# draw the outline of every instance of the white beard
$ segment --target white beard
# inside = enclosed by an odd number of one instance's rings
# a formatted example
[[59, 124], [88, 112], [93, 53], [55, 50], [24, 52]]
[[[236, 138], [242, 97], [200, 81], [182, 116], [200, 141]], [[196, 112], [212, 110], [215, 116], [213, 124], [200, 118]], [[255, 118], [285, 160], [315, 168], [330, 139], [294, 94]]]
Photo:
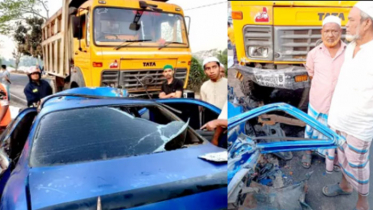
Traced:
[[350, 42], [355, 41], [361, 38], [360, 33], [359, 35], [360, 26], [360, 24], [356, 29], [356, 33], [357, 34], [353, 35], [346, 34], [346, 40]]
[[352, 42], [352, 41], [356, 41], [356, 40], [360, 39], [360, 35], [356, 34], [358, 35], [347, 35], [345, 36], [347, 41]]

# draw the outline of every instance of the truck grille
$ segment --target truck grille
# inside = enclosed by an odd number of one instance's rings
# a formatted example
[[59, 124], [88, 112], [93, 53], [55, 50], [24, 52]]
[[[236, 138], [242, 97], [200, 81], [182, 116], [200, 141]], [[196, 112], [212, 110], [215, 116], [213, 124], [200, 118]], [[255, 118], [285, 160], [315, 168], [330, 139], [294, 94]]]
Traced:
[[[142, 85], [146, 85], [148, 90], [160, 90], [162, 84], [165, 80], [162, 73], [164, 71], [160, 69], [154, 70], [137, 70], [115, 71], [103, 71], [102, 76], [101, 86], [107, 86], [116, 83], [115, 85], [121, 85], [125, 89], [130, 92], [146, 91]], [[175, 78], [182, 80], [184, 83], [187, 73], [187, 69], [175, 69]]]
[[[305, 62], [306, 60], [307, 53], [315, 47], [317, 43], [321, 42], [321, 27], [275, 27], [274, 33], [275, 38], [274, 53], [274, 61], [298, 61]], [[345, 36], [345, 28], [343, 28], [342, 37], [342, 41]]]
[[[249, 47], [252, 46], [261, 46], [268, 47], [269, 49], [273, 49], [273, 43], [272, 36], [273, 38], [272, 31], [272, 27], [270, 26], [260, 26], [254, 25], [256, 26], [250, 25], [248, 25], [244, 27], [244, 40], [246, 55], [249, 58], [254, 59], [256, 58], [251, 58], [249, 55]], [[273, 51], [271, 50], [270, 51], [267, 58], [260, 58], [260, 60], [272, 60], [273, 58]]]

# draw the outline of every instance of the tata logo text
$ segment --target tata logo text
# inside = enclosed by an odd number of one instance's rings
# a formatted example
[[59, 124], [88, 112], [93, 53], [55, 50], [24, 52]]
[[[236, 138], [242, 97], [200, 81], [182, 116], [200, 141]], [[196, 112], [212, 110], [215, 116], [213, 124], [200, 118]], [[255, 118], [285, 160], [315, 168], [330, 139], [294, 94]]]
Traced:
[[154, 62], [143, 62], [143, 66], [145, 67], [149, 67], [156, 66], [156, 63]]
[[328, 16], [332, 15], [335, 16], [339, 17], [343, 22], [345, 19], [344, 14], [342, 13], [318, 13], [319, 19], [319, 21], [321, 21]]

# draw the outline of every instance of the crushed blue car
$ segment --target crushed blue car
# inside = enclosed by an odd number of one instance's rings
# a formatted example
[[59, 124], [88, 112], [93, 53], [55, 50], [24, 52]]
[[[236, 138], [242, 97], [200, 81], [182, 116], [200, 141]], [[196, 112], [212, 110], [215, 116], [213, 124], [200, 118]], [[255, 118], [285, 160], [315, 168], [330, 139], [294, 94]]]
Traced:
[[[323, 125], [300, 110], [290, 105], [283, 103], [276, 103], [263, 106], [244, 112], [244, 107], [232, 105], [234, 104], [229, 102], [228, 111], [229, 115], [228, 126], [228, 209], [237, 209], [241, 207], [249, 209], [311, 209], [305, 202], [305, 195], [307, 180], [311, 174], [308, 174], [304, 181], [278, 188], [265, 186], [264, 184], [253, 182], [253, 177], [259, 177], [256, 167], [263, 156], [267, 154], [310, 150], [335, 148], [345, 143], [345, 139], [337, 134], [328, 127]], [[283, 112], [309, 125], [324, 135], [325, 139], [316, 140], [314, 139], [306, 139], [302, 137], [294, 138], [295, 137], [275, 136], [258, 136], [254, 131], [252, 124], [258, 117], [268, 113], [282, 111]], [[264, 181], [272, 181], [267, 179]]]
[[[43, 100], [39, 109], [29, 108], [22, 110], [0, 137], [1, 147], [0, 155], [1, 161], [0, 188], [1, 201], [0, 210], [73, 209], [132, 209], [137, 210], [160, 209], [227, 209], [227, 162], [208, 160], [201, 158], [209, 154], [218, 154], [226, 150], [210, 143], [214, 133], [207, 133], [198, 129], [206, 122], [219, 115], [220, 110], [213, 105], [194, 99], [149, 100], [130, 98], [125, 90], [110, 88], [77, 88], [58, 93]], [[200, 117], [199, 106], [205, 107], [206, 117]]]

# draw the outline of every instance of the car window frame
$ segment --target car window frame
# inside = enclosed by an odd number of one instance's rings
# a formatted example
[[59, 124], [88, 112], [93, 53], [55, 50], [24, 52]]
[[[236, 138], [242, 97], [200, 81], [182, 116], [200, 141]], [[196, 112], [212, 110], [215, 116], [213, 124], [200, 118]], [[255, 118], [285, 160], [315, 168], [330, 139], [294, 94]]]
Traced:
[[[173, 121], [178, 121], [185, 122], [168, 109], [161, 105], [156, 102], [155, 102], [151, 104], [145, 103], [131, 104], [110, 104], [96, 105], [84, 107], [73, 107], [65, 109], [55, 110], [42, 115], [39, 119], [37, 119], [35, 130], [33, 136], [29, 137], [29, 147], [30, 152], [28, 158], [27, 163], [29, 167], [35, 167], [31, 162], [32, 150], [34, 141], [37, 137], [40, 127], [41, 122], [44, 117], [52, 113], [66, 111], [78, 109], [94, 108], [103, 107], [137, 107], [144, 106], [144, 108], [147, 106], [153, 106], [157, 108], [161, 111], [166, 113], [172, 120]], [[192, 132], [195, 136], [201, 140], [201, 145], [206, 143], [207, 140], [196, 133], [194, 129], [188, 125], [187, 127], [188, 131], [186, 132]], [[86, 161], [82, 162], [78, 162], [65, 164], [64, 165], [78, 164], [86, 162]], [[52, 167], [54, 166], [39, 166], [41, 167]], [[95, 161], [101, 161], [99, 160], [92, 160]], [[139, 118], [142, 119], [144, 118]], [[122, 157], [117, 157], [120, 158]]]

